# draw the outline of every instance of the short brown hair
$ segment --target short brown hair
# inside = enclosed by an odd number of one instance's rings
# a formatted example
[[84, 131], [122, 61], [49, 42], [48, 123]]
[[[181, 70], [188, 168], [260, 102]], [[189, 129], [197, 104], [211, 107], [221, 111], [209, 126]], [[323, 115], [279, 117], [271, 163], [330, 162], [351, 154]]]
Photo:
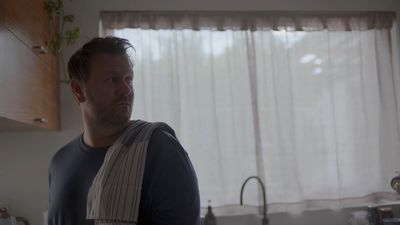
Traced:
[[130, 48], [134, 49], [127, 39], [110, 36], [102, 38], [98, 37], [92, 39], [84, 45], [73, 54], [69, 60], [68, 65], [68, 73], [70, 80], [75, 79], [79, 81], [87, 81], [88, 77], [89, 68], [89, 64], [91, 56], [97, 53], [103, 53], [124, 55], [129, 58], [127, 51]]

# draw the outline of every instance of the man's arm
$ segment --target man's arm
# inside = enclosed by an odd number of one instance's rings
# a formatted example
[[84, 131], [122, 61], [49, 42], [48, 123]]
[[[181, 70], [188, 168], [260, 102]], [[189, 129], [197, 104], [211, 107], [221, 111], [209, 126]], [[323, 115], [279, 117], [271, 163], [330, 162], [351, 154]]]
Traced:
[[154, 159], [152, 167], [153, 174], [148, 178], [152, 180], [149, 190], [150, 201], [149, 202], [151, 214], [151, 225], [196, 225], [200, 224], [200, 200], [197, 179], [194, 169], [186, 152], [174, 136], [160, 129], [156, 129], [153, 134], [149, 144], [149, 157]]

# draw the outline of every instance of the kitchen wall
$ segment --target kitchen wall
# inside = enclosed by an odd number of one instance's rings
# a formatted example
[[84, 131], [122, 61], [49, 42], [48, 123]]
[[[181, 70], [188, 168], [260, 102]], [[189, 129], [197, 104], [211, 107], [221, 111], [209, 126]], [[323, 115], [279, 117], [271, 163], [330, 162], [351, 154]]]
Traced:
[[[28, 217], [32, 225], [42, 225], [42, 212], [48, 208], [47, 167], [52, 156], [60, 146], [72, 139], [82, 131], [80, 112], [70, 93], [68, 86], [61, 84], [60, 96], [61, 110], [61, 125], [62, 131], [58, 132], [47, 131], [29, 132], [0, 133], [0, 205], [5, 202], [9, 203], [12, 214]], [[65, 60], [84, 42], [98, 35], [98, 27], [99, 11], [104, 10], [229, 10], [245, 10], [250, 11], [255, 10], [278, 11], [361, 11], [367, 10], [374, 11], [396, 11], [400, 18], [400, 0], [394, 0], [200, 0], [115, 0], [111, 1], [103, 0], [66, 0], [65, 5], [66, 13], [72, 13], [76, 15], [76, 23], [81, 27], [82, 37], [77, 44], [65, 49]], [[326, 211], [307, 213], [296, 217], [279, 214], [273, 216], [273, 224], [292, 224], [322, 224], [326, 225], [345, 224], [351, 210], [347, 209], [339, 211]], [[314, 218], [314, 222], [310, 222], [310, 218]]]

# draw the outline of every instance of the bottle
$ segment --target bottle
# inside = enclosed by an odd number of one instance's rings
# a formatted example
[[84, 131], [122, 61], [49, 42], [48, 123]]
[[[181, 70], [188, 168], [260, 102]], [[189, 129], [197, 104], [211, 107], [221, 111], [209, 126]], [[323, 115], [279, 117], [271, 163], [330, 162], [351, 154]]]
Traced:
[[212, 211], [212, 208], [210, 202], [211, 202], [209, 199], [208, 203], [209, 201], [208, 211], [205, 216], [204, 223], [204, 225], [217, 225], [216, 220], [216, 218]]

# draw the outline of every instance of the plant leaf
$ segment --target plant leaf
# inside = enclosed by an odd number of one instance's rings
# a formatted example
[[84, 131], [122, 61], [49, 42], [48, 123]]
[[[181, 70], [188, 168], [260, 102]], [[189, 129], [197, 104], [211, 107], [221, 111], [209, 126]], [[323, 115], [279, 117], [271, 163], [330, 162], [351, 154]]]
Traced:
[[73, 22], [75, 18], [74, 15], [67, 15], [63, 17], [63, 21], [66, 22], [71, 22], [72, 23]]
[[75, 27], [71, 30], [67, 30], [66, 33], [66, 40], [68, 45], [73, 44], [74, 44], [77, 39], [79, 38], [80, 34], [80, 28], [76, 26], [77, 27]]
[[61, 10], [62, 4], [60, 6], [59, 0], [56, 1], [52, 0], [47, 0], [46, 2], [45, 0], [44, 7], [45, 9], [49, 15], [49, 17], [54, 14], [59, 15]]
[[62, 42], [63, 42], [62, 38], [59, 34], [55, 34], [57, 35], [54, 35], [48, 44], [48, 49], [52, 52], [56, 54], [61, 50]]

